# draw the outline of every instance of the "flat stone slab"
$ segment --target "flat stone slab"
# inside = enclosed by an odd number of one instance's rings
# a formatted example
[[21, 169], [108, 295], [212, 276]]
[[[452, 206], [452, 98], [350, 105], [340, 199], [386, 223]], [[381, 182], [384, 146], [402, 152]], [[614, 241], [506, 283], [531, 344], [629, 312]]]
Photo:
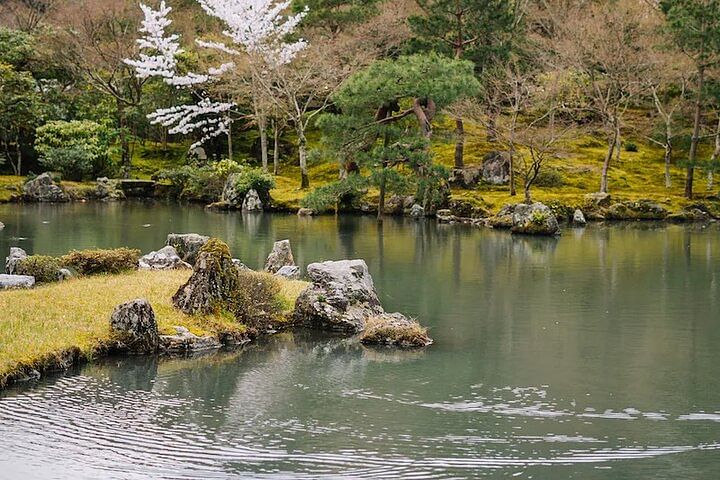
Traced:
[[35, 279], [33, 276], [19, 275], [14, 275], [0, 274], [0, 290], [7, 289], [32, 288], [35, 284]]

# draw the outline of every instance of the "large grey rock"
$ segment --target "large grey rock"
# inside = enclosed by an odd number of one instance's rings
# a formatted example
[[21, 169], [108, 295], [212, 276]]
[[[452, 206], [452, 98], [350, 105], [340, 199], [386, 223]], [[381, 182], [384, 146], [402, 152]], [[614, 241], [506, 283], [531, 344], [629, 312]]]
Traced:
[[298, 323], [325, 330], [341, 331], [351, 333], [355, 333], [363, 330], [367, 319], [371, 316], [384, 313], [376, 292], [366, 263], [362, 260], [343, 260], [309, 264], [307, 273], [313, 284], [302, 292], [296, 301], [295, 318]]
[[587, 222], [583, 213], [581, 209], [576, 209], [574, 212], [572, 222], [575, 225], [579, 226], [583, 226], [587, 224]]
[[252, 189], [247, 192], [244, 198], [242, 204], [242, 210], [249, 212], [261, 212], [263, 209], [263, 205], [257, 191]]
[[9, 256], [5, 259], [5, 273], [10, 275], [17, 274], [17, 269], [19, 264], [28, 257], [27, 253], [21, 248], [17, 247], [11, 247]]
[[173, 305], [186, 314], [208, 314], [220, 310], [226, 309], [230, 302], [235, 296], [239, 287], [239, 270], [233, 262], [226, 244], [216, 239], [212, 239], [202, 249], [193, 268], [193, 273], [189, 280], [176, 292], [172, 299]]
[[300, 208], [297, 213], [297, 215], [301, 217], [306, 216], [311, 216], [315, 215], [315, 211], [309, 208]]
[[146, 299], [137, 299], [117, 306], [111, 315], [110, 326], [117, 350], [137, 354], [146, 354], [155, 353], [159, 347], [159, 336], [154, 311]]
[[177, 326], [173, 328], [177, 331], [175, 335], [162, 335], [159, 337], [160, 345], [160, 350], [165, 353], [174, 354], [188, 354], [219, 349], [222, 345], [215, 337], [209, 336], [198, 336], [192, 333], [186, 327]]
[[291, 280], [299, 280], [301, 276], [301, 270], [299, 266], [293, 266], [284, 266], [279, 269], [274, 275], [276, 276], [285, 278]]
[[27, 182], [23, 187], [23, 194], [25, 199], [29, 201], [53, 203], [65, 202], [69, 201], [69, 197], [64, 192], [54, 181], [48, 173], [44, 173]]
[[410, 210], [410, 216], [414, 218], [421, 218], [425, 216], [425, 211], [423, 207], [418, 204], [413, 204]]
[[615, 220], [663, 220], [668, 216], [668, 212], [665, 208], [658, 204], [649, 200], [640, 200], [632, 202], [624, 202], [614, 203], [604, 210], [605, 218]]
[[166, 245], [174, 248], [181, 259], [191, 265], [194, 265], [200, 250], [210, 239], [210, 237], [201, 235], [195, 233], [185, 234], [173, 234], [168, 234]]
[[239, 208], [242, 206], [245, 194], [237, 189], [237, 184], [240, 176], [237, 172], [229, 175], [224, 187], [221, 197], [221, 202], [225, 203], [230, 208]]
[[507, 152], [492, 151], [485, 155], [482, 168], [482, 178], [484, 182], [494, 185], [501, 185], [509, 183], [510, 171], [510, 158]]
[[69, 279], [75, 278], [76, 275], [70, 270], [65, 268], [61, 268], [63, 269], [58, 270], [57, 276], [57, 280], [61, 282], [64, 281], [71, 280]]
[[460, 188], [469, 189], [476, 187], [483, 177], [484, 167], [476, 166], [468, 166], [461, 169], [453, 169], [448, 182], [452, 185]]
[[294, 266], [295, 264], [289, 240], [282, 240], [274, 243], [273, 249], [267, 258], [265, 266], [265, 271], [272, 273], [277, 273], [283, 266]]
[[536, 235], [556, 235], [560, 233], [560, 228], [556, 217], [549, 207], [539, 202], [531, 204], [520, 203], [515, 206], [512, 216], [512, 226], [511, 231], [514, 233]]
[[151, 252], [143, 257], [139, 260], [139, 268], [142, 270], [161, 270], [184, 269], [189, 269], [193, 267], [182, 260], [173, 246], [166, 246], [159, 250]]
[[0, 274], [0, 290], [10, 289], [27, 288], [32, 288], [35, 284], [35, 278], [31, 276], [21, 275], [14, 275]]
[[102, 177], [96, 179], [95, 197], [101, 200], [110, 201], [122, 200], [126, 198], [126, 196], [123, 190], [119, 188], [119, 183], [117, 180], [113, 180], [106, 177]]

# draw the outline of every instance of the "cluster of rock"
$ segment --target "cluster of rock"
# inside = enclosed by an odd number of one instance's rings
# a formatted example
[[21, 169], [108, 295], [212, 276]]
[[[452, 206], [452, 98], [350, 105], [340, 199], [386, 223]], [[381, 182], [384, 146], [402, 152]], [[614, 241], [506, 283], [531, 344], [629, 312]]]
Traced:
[[[30, 258], [22, 248], [16, 247], [11, 247], [9, 256], [5, 260], [5, 267], [4, 274], [0, 274], [0, 290], [24, 288], [33, 288], [38, 281], [44, 281], [41, 279], [37, 279], [32, 275], [28, 275], [29, 272], [24, 269], [22, 264]], [[61, 281], [67, 280], [75, 276], [68, 269], [57, 266], [55, 271], [51, 271], [49, 276], [54, 280]]]
[[255, 189], [245, 191], [238, 188], [240, 176], [237, 172], [229, 176], [224, 186], [220, 201], [208, 205], [208, 209], [225, 211], [232, 210], [241, 210], [245, 212], [262, 212], [269, 201], [269, 197], [264, 199], [260, 195]]
[[168, 245], [157, 251], [154, 251], [140, 258], [139, 263], [139, 270], [162, 270], [185, 269], [189, 269], [193, 268], [190, 264], [182, 260], [173, 246]]
[[125, 191], [120, 187], [120, 183], [118, 180], [110, 179], [106, 177], [101, 177], [96, 180], [95, 195], [96, 199], [104, 201], [117, 201], [126, 199]]
[[66, 193], [58, 186], [49, 173], [44, 173], [26, 182], [23, 187], [23, 199], [30, 202], [51, 203], [59, 203], [68, 202], [70, 199]]
[[365, 331], [369, 321], [373, 319], [373, 335], [363, 337], [364, 343], [371, 343], [420, 347], [429, 345], [433, 342], [426, 334], [420, 335], [411, 342], [396, 342], [395, 338], [405, 337], [397, 333], [412, 326], [416, 331], [424, 330], [414, 321], [399, 313], [387, 314], [381, 305], [366, 263], [362, 260], [343, 260], [309, 264], [307, 272], [312, 284], [300, 294], [296, 302], [294, 315], [297, 323], [316, 329], [354, 334]]

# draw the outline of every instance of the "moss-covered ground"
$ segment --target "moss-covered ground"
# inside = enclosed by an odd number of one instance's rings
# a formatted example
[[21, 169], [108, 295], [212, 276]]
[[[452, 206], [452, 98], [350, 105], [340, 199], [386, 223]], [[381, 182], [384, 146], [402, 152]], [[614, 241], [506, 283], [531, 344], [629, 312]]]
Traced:
[[[161, 334], [175, 334], [174, 326], [184, 326], [197, 335], [216, 335], [222, 332], [243, 333], [246, 328], [228, 316], [188, 316], [174, 308], [171, 303], [172, 296], [190, 276], [190, 271], [138, 271], [126, 274], [85, 277], [39, 287], [31, 290], [0, 291], [0, 387], [7, 377], [17, 371], [32, 368], [42, 369], [65, 352], [75, 350], [83, 358], [90, 358], [110, 340], [109, 318], [116, 305], [138, 298], [146, 298], [153, 307]], [[281, 299], [287, 315], [291, 311], [298, 295], [307, 284], [299, 281], [281, 280]]]

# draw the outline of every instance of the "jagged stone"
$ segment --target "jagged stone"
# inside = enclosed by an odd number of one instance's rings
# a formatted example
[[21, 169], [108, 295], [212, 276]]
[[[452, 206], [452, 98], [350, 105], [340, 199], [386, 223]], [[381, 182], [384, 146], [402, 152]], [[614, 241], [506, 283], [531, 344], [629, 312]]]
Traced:
[[482, 167], [482, 178], [484, 182], [494, 185], [503, 185], [509, 183], [510, 169], [510, 161], [509, 154], [506, 152], [493, 151], [485, 155]]
[[23, 187], [23, 195], [26, 201], [30, 201], [48, 203], [59, 203], [69, 201], [69, 198], [65, 193], [54, 181], [49, 173], [43, 173], [35, 178], [27, 181]]
[[9, 275], [17, 274], [17, 269], [20, 263], [24, 260], [28, 258], [27, 254], [22, 248], [16, 247], [11, 247], [9, 256], [5, 259], [5, 273]]
[[166, 246], [159, 250], [151, 252], [139, 259], [139, 269], [144, 270], [161, 270], [184, 269], [189, 269], [193, 267], [182, 260], [173, 246]]
[[575, 225], [579, 226], [583, 226], [587, 224], [587, 222], [583, 213], [581, 209], [576, 209], [573, 214], [572, 223]]
[[283, 266], [294, 266], [295, 264], [289, 240], [282, 240], [274, 243], [273, 249], [267, 258], [265, 266], [265, 271], [272, 273], [277, 273]]
[[228, 303], [234, 296], [239, 284], [239, 270], [233, 262], [227, 245], [216, 239], [211, 239], [201, 248], [193, 269], [193, 273], [188, 282], [179, 289], [173, 297], [173, 305], [185, 313], [190, 314], [209, 314], [226, 307]]
[[219, 349], [222, 345], [217, 338], [210, 336], [198, 336], [192, 333], [185, 327], [178, 326], [174, 327], [176, 331], [176, 335], [160, 335], [159, 340], [160, 349], [163, 353], [174, 354], [188, 354]]
[[418, 204], [413, 204], [410, 210], [410, 216], [414, 218], [421, 218], [425, 216], [425, 211], [423, 207]]
[[257, 191], [252, 189], [247, 192], [244, 198], [242, 204], [242, 210], [248, 212], [259, 212], [263, 211], [263, 204], [261, 200]]
[[515, 206], [512, 216], [512, 226], [511, 231], [514, 233], [534, 235], [556, 235], [560, 233], [560, 228], [557, 219], [549, 207], [539, 202], [531, 204], [520, 203]]
[[110, 321], [111, 332], [116, 343], [114, 347], [118, 350], [136, 354], [146, 354], [155, 353], [159, 346], [159, 336], [154, 311], [146, 299], [137, 299], [117, 306], [113, 312]]
[[376, 292], [366, 263], [362, 260], [343, 260], [309, 264], [307, 273], [313, 284], [302, 292], [296, 301], [295, 318], [298, 323], [321, 329], [355, 333], [364, 329], [367, 318], [384, 313]]
[[210, 239], [210, 237], [201, 235], [195, 233], [185, 234], [173, 234], [168, 234], [166, 245], [174, 248], [181, 259], [191, 265], [194, 265], [200, 250]]
[[126, 198], [124, 191], [119, 188], [119, 182], [116, 180], [112, 180], [106, 177], [101, 177], [96, 180], [95, 197], [101, 200], [110, 201], [122, 200]]
[[461, 169], [453, 169], [449, 181], [450, 184], [458, 188], [469, 189], [475, 188], [483, 178], [484, 168], [479, 166], [468, 166]]
[[230, 208], [239, 208], [242, 206], [245, 195], [245, 193], [238, 190], [237, 185], [241, 175], [238, 173], [234, 173], [229, 175], [222, 192], [221, 198], [221, 202], [225, 203]]

